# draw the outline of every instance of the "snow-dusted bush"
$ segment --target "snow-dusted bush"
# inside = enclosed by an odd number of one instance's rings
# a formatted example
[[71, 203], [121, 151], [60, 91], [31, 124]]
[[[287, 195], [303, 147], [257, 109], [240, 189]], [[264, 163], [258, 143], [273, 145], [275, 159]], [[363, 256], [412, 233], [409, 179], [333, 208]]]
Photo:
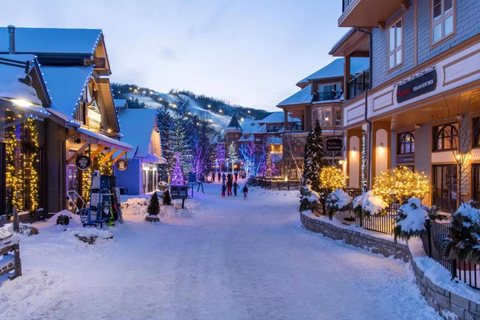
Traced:
[[346, 187], [346, 181], [348, 178], [343, 171], [343, 170], [335, 166], [327, 166], [322, 168], [320, 172], [320, 183], [321, 189], [325, 190], [329, 193], [335, 191], [333, 190], [341, 189]]
[[352, 202], [352, 199], [344, 190], [340, 189], [336, 189], [336, 190], [328, 195], [326, 199], [328, 211], [328, 216], [330, 220], [331, 220], [337, 211], [342, 210], [347, 210]]
[[466, 261], [471, 263], [480, 264], [480, 203], [472, 200], [468, 202], [461, 204], [457, 211], [453, 215], [450, 224], [448, 238], [443, 241], [442, 248], [442, 253], [445, 258], [450, 259], [457, 259], [461, 261]]
[[417, 198], [410, 198], [407, 203], [403, 205], [398, 209], [397, 214], [397, 223], [394, 229], [395, 242], [398, 237], [407, 240], [412, 236], [419, 236], [424, 232], [425, 228], [425, 221], [430, 218], [435, 219], [437, 215], [437, 210], [435, 206], [431, 207], [426, 206], [422, 204], [421, 199]]
[[380, 198], [375, 195], [373, 189], [359, 196], [354, 199], [352, 205], [354, 212], [357, 217], [363, 217], [366, 215], [377, 215], [385, 213], [385, 210], [388, 206], [388, 204]]
[[320, 205], [320, 195], [316, 192], [312, 190], [311, 185], [307, 184], [306, 184], [300, 188], [300, 204], [299, 211], [301, 212], [309, 210], [313, 212], [319, 209]]

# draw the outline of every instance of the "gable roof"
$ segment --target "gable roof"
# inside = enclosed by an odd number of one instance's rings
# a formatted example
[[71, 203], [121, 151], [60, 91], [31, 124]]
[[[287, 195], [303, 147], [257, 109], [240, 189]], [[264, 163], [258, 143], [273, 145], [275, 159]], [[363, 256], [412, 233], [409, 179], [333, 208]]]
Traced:
[[[122, 141], [132, 145], [134, 154], [134, 157], [144, 158], [148, 157], [149, 153], [150, 142], [152, 137], [152, 132], [156, 127], [156, 118], [157, 110], [153, 109], [124, 109], [118, 116], [121, 126], [122, 132], [124, 136]], [[162, 154], [157, 154], [159, 158]]]
[[313, 99], [313, 95], [311, 93], [311, 85], [308, 85], [308, 86], [302, 89], [288, 98], [278, 104], [277, 107], [281, 107], [285, 106], [301, 104], [307, 104], [311, 103]]
[[[337, 58], [329, 64], [322, 68], [305, 78], [299, 81], [297, 84], [303, 84], [313, 80], [318, 80], [339, 77], [344, 77], [344, 58]], [[354, 57], [350, 59], [350, 65], [351, 75], [353, 76], [357, 73], [365, 70], [369, 68], [369, 58], [360, 58]]]
[[66, 116], [68, 120], [73, 120], [73, 114], [80, 100], [84, 89], [92, 75], [93, 67], [54, 67], [46, 66], [41, 69], [44, 75], [44, 77], [52, 102], [51, 108], [61, 113]]
[[[274, 112], [269, 115], [263, 119], [262, 120], [258, 120], [258, 123], [284, 123], [284, 112], [282, 111], [277, 111], [279, 112]], [[287, 121], [290, 122], [300, 122], [300, 120], [295, 118], [292, 118], [289, 113]]]
[[231, 119], [226, 129], [225, 129], [226, 131], [231, 130], [242, 130], [242, 128], [235, 114], [234, 114]]
[[116, 108], [123, 108], [127, 107], [127, 99], [114, 99], [114, 104]]
[[[15, 53], [51, 54], [78, 55], [92, 57], [97, 46], [103, 35], [102, 30], [98, 29], [68, 29], [46, 28], [15, 28]], [[7, 26], [0, 29], [0, 53], [8, 53], [9, 49], [9, 35]]]

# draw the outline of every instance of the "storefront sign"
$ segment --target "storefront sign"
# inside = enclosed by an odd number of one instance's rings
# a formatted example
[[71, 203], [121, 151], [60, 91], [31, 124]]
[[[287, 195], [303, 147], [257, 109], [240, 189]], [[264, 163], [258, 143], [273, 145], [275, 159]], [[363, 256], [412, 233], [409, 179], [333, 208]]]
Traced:
[[414, 155], [406, 155], [400, 156], [401, 155], [397, 156], [396, 161], [397, 164], [407, 164], [414, 163]]
[[341, 151], [343, 148], [343, 140], [341, 139], [327, 139], [326, 143], [326, 147], [327, 151]]
[[125, 171], [127, 169], [128, 165], [127, 161], [125, 160], [119, 160], [118, 162], [117, 160], [116, 166], [119, 171]]
[[88, 169], [92, 164], [92, 161], [90, 157], [85, 155], [78, 155], [76, 159], [76, 167], [81, 170], [84, 171]]
[[101, 114], [98, 112], [89, 108], [87, 108], [87, 116], [88, 126], [92, 128], [99, 129], [100, 129], [101, 125]]
[[437, 77], [435, 68], [432, 70], [427, 72], [420, 76], [408, 81], [403, 84], [398, 86], [397, 91], [397, 102], [401, 103], [424, 94], [435, 90], [437, 82]]

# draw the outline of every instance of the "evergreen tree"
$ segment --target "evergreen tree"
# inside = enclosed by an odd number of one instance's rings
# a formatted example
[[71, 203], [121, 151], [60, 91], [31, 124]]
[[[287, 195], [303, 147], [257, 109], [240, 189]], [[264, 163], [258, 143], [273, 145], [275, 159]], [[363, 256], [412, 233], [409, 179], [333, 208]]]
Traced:
[[318, 120], [317, 120], [314, 128], [308, 134], [306, 143], [305, 147], [304, 166], [304, 171], [302, 177], [302, 183], [305, 184], [307, 180], [311, 181], [312, 190], [316, 191], [320, 191], [320, 179], [319, 175], [322, 168], [327, 164], [324, 156], [323, 145], [322, 131]]
[[160, 131], [160, 137], [163, 157], [167, 160], [167, 163], [160, 166], [160, 171], [166, 181], [167, 173], [172, 174], [175, 163], [175, 155], [173, 149], [172, 143], [172, 139], [174, 135], [175, 123], [166, 103], [163, 107], [159, 108], [157, 121], [158, 127]]
[[238, 161], [239, 157], [237, 151], [237, 149], [235, 143], [232, 141], [228, 148], [228, 156], [229, 160], [232, 164], [232, 172], [233, 170], [234, 164]]
[[150, 215], [158, 215], [160, 211], [160, 206], [158, 196], [156, 192], [155, 191], [150, 199], [149, 204], [147, 208], [147, 213]]
[[184, 185], [184, 176], [182, 171], [181, 162], [180, 158], [181, 158], [180, 154], [178, 153], [177, 152], [176, 160], [176, 164], [172, 175], [172, 179], [171, 184], [174, 185]]

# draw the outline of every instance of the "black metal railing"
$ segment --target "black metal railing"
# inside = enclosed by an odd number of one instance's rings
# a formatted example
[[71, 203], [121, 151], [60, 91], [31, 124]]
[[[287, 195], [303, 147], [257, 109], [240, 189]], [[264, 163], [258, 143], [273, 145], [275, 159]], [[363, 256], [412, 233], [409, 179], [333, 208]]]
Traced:
[[368, 230], [376, 231], [387, 234], [393, 234], [393, 230], [396, 223], [397, 211], [400, 205], [397, 203], [393, 203], [386, 208], [386, 213], [381, 215], [368, 216], [361, 218], [357, 218], [357, 224]]
[[316, 102], [323, 101], [327, 101], [339, 99], [342, 95], [342, 92], [340, 91], [332, 91], [330, 92], [314, 92], [313, 97], [313, 101]]
[[451, 278], [461, 281], [476, 289], [480, 289], [480, 266], [475, 264], [462, 261], [445, 259], [443, 256], [441, 247], [444, 240], [448, 236], [449, 230], [449, 223], [440, 223], [427, 220], [426, 225], [426, 232], [420, 236], [426, 253], [429, 257], [435, 260], [451, 273]]
[[369, 72], [368, 70], [363, 72], [357, 76], [351, 79], [348, 84], [348, 94], [349, 92], [348, 98], [350, 99], [362, 93], [366, 90], [369, 85]]

